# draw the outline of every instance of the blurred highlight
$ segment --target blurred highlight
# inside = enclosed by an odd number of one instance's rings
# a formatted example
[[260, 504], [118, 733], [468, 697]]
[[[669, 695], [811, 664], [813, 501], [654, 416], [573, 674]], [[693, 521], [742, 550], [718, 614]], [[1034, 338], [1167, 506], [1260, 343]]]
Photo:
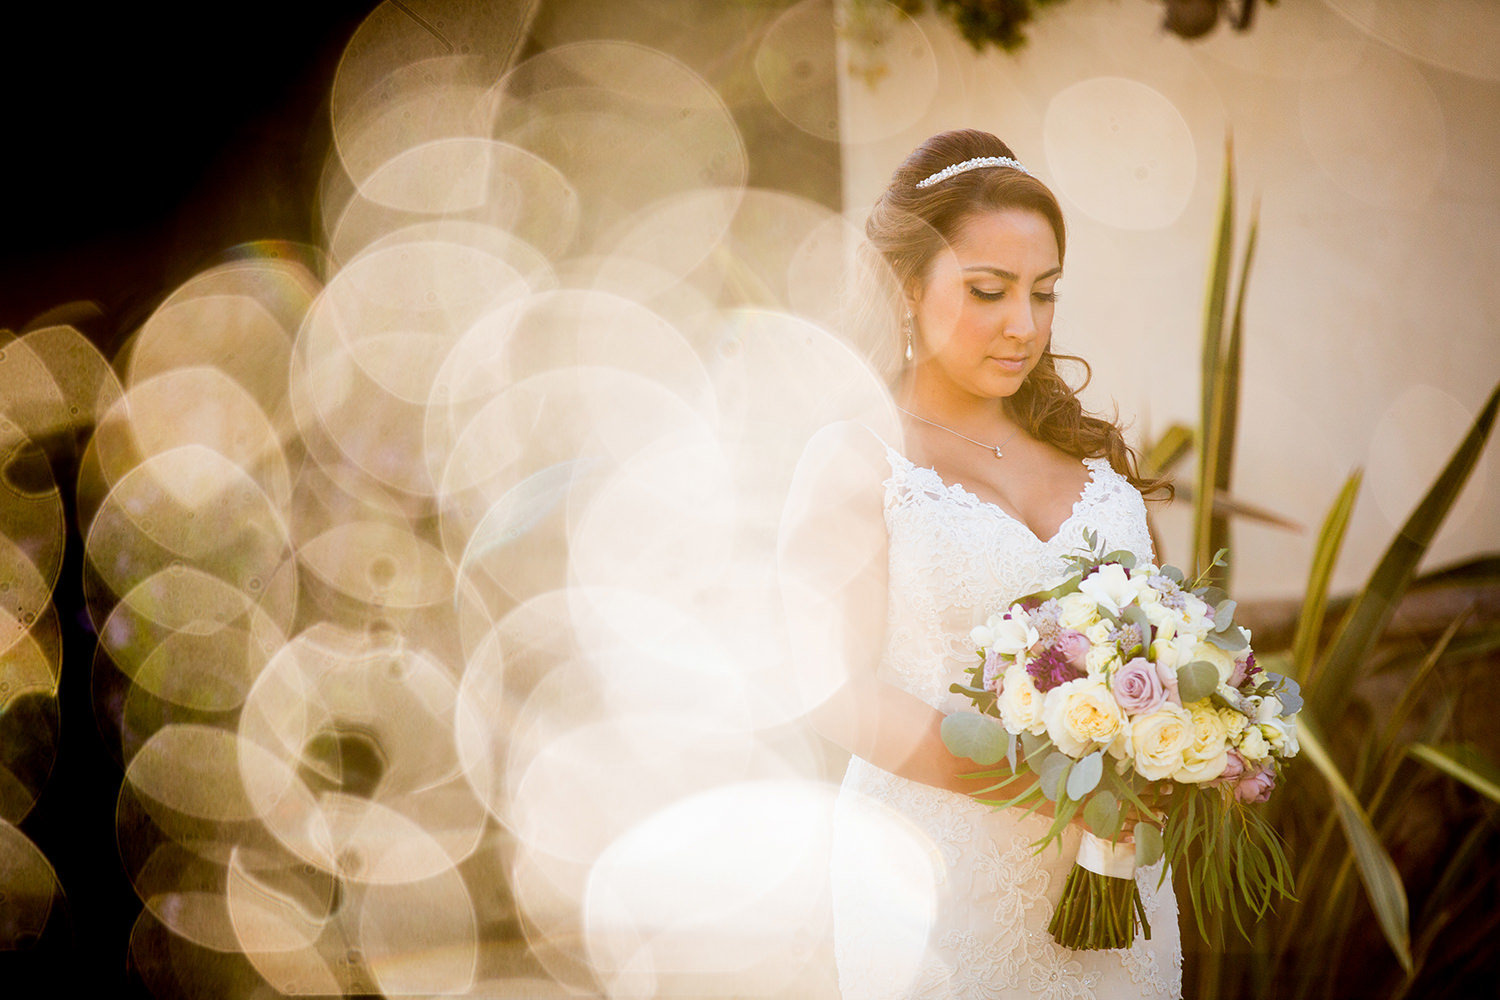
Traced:
[[[577, 37], [527, 4], [382, 3], [346, 47], [331, 97], [335, 146], [318, 188], [323, 247], [256, 246], [176, 288], [110, 363], [71, 327], [42, 328], [0, 346], [5, 523], [0, 572], [0, 848], [6, 949], [40, 933], [61, 894], [47, 861], [18, 830], [56, 756], [60, 633], [51, 605], [66, 525], [46, 455], [62, 441], [77, 449], [86, 608], [100, 639], [91, 679], [96, 720], [125, 772], [115, 817], [122, 861], [143, 906], [129, 943], [133, 968], [158, 997], [382, 993], [389, 996], [834, 996], [826, 873], [835, 798], [824, 747], [801, 720], [839, 682], [788, 657], [775, 558], [778, 526], [795, 465], [814, 430], [837, 418], [891, 427], [891, 404], [871, 347], [839, 338], [858, 233], [833, 208], [748, 184], [747, 150], [732, 112], [749, 80], [797, 128], [828, 139], [837, 124], [799, 84], [808, 24], [833, 17], [830, 3], [766, 12], [726, 5], [696, 42], [693, 4], [649, 5], [672, 50]], [[912, 830], [876, 813], [850, 818], [852, 835], [928, 857]], [[688, 65], [722, 66], [711, 46], [733, 32], [750, 45], [740, 71], [711, 81]], [[529, 31], [550, 47], [519, 61]]]

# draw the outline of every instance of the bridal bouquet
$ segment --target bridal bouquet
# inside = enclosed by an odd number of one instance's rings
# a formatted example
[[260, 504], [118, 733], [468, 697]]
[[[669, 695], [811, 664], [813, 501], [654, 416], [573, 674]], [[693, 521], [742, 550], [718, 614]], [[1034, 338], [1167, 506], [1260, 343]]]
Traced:
[[[1258, 668], [1245, 629], [1233, 622], [1235, 603], [1219, 589], [1185, 582], [1180, 570], [1139, 564], [1127, 550], [1098, 554], [1097, 536], [1086, 532], [1087, 554], [1068, 557], [1067, 578], [1050, 589], [1022, 598], [972, 632], [980, 661], [968, 671], [973, 682], [951, 688], [969, 697], [981, 713], [953, 713], [943, 723], [943, 738], [950, 751], [985, 765], [1009, 764], [975, 776], [998, 779], [978, 796], [1000, 807], [1053, 802], [1054, 822], [1037, 847], [1056, 842], [1080, 810], [1087, 829], [1049, 930], [1060, 944], [1079, 950], [1130, 947], [1138, 916], [1148, 939], [1150, 931], [1133, 872], [1165, 857], [1185, 873], [1201, 931], [1205, 909], [1229, 908], [1240, 931], [1248, 936], [1236, 898], [1262, 917], [1276, 894], [1290, 896], [1290, 872], [1278, 838], [1253, 806], [1269, 799], [1282, 762], [1298, 752], [1296, 714], [1302, 704], [1295, 681]], [[985, 799], [1029, 769], [1038, 779], [1011, 799]]]

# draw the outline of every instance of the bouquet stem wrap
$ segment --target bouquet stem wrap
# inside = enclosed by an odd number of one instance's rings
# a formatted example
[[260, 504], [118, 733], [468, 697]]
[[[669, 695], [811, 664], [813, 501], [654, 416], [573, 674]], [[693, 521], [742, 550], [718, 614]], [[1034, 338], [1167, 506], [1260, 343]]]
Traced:
[[1133, 944], [1137, 918], [1141, 924], [1145, 938], [1149, 940], [1151, 933], [1134, 875], [1136, 866], [1134, 844], [1111, 842], [1084, 831], [1076, 862], [1065, 883], [1061, 899], [1049, 927], [1049, 933], [1064, 947], [1080, 950], [1127, 948]]

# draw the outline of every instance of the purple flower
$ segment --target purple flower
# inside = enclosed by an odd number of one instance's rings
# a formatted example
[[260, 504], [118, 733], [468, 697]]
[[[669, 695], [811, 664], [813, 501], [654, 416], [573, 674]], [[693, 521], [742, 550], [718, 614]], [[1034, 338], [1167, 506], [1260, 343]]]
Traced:
[[1060, 631], [1052, 648], [1060, 656], [1081, 672], [1086, 670], [1086, 658], [1091, 646], [1090, 642], [1083, 633], [1070, 629], [1065, 629]]
[[1048, 648], [1027, 663], [1026, 670], [1033, 680], [1038, 691], [1044, 693], [1070, 680], [1078, 679], [1085, 674], [1076, 668], [1054, 646]]
[[1241, 686], [1247, 677], [1250, 660], [1249, 658], [1235, 658], [1230, 676], [1227, 681], [1228, 686], [1237, 689]]
[[1242, 774], [1234, 788], [1235, 797], [1242, 803], [1251, 804], [1262, 803], [1268, 800], [1275, 785], [1276, 777], [1274, 770], [1269, 766], [1264, 766], [1259, 769]]
[[1136, 656], [1116, 670], [1112, 683], [1113, 693], [1121, 709], [1129, 715], [1145, 714], [1158, 710], [1167, 699], [1167, 694], [1160, 674], [1154, 664], [1143, 658]]
[[1011, 662], [1009, 657], [1002, 659], [1001, 655], [993, 649], [986, 649], [983, 667], [983, 686], [998, 695], [1001, 691], [1004, 672]]

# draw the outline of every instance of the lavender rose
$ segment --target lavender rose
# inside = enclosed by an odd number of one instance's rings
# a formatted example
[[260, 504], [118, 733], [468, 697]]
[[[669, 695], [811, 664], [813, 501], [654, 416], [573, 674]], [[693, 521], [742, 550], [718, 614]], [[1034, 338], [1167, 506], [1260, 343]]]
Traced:
[[1115, 673], [1112, 684], [1114, 697], [1123, 711], [1132, 716], [1147, 714], [1156, 711], [1167, 699], [1167, 693], [1155, 664], [1141, 657], [1136, 657], [1123, 664]]
[[1262, 803], [1268, 800], [1275, 785], [1276, 777], [1274, 770], [1269, 767], [1264, 767], [1242, 774], [1234, 789], [1234, 793], [1239, 802], [1249, 804]]
[[1248, 765], [1246, 758], [1236, 749], [1230, 748], [1227, 753], [1227, 761], [1224, 769], [1214, 783], [1216, 785], [1233, 785], [1244, 773]]
[[1051, 647], [1058, 655], [1080, 672], [1086, 671], [1086, 658], [1091, 645], [1087, 637], [1081, 632], [1070, 629], [1062, 629]]

